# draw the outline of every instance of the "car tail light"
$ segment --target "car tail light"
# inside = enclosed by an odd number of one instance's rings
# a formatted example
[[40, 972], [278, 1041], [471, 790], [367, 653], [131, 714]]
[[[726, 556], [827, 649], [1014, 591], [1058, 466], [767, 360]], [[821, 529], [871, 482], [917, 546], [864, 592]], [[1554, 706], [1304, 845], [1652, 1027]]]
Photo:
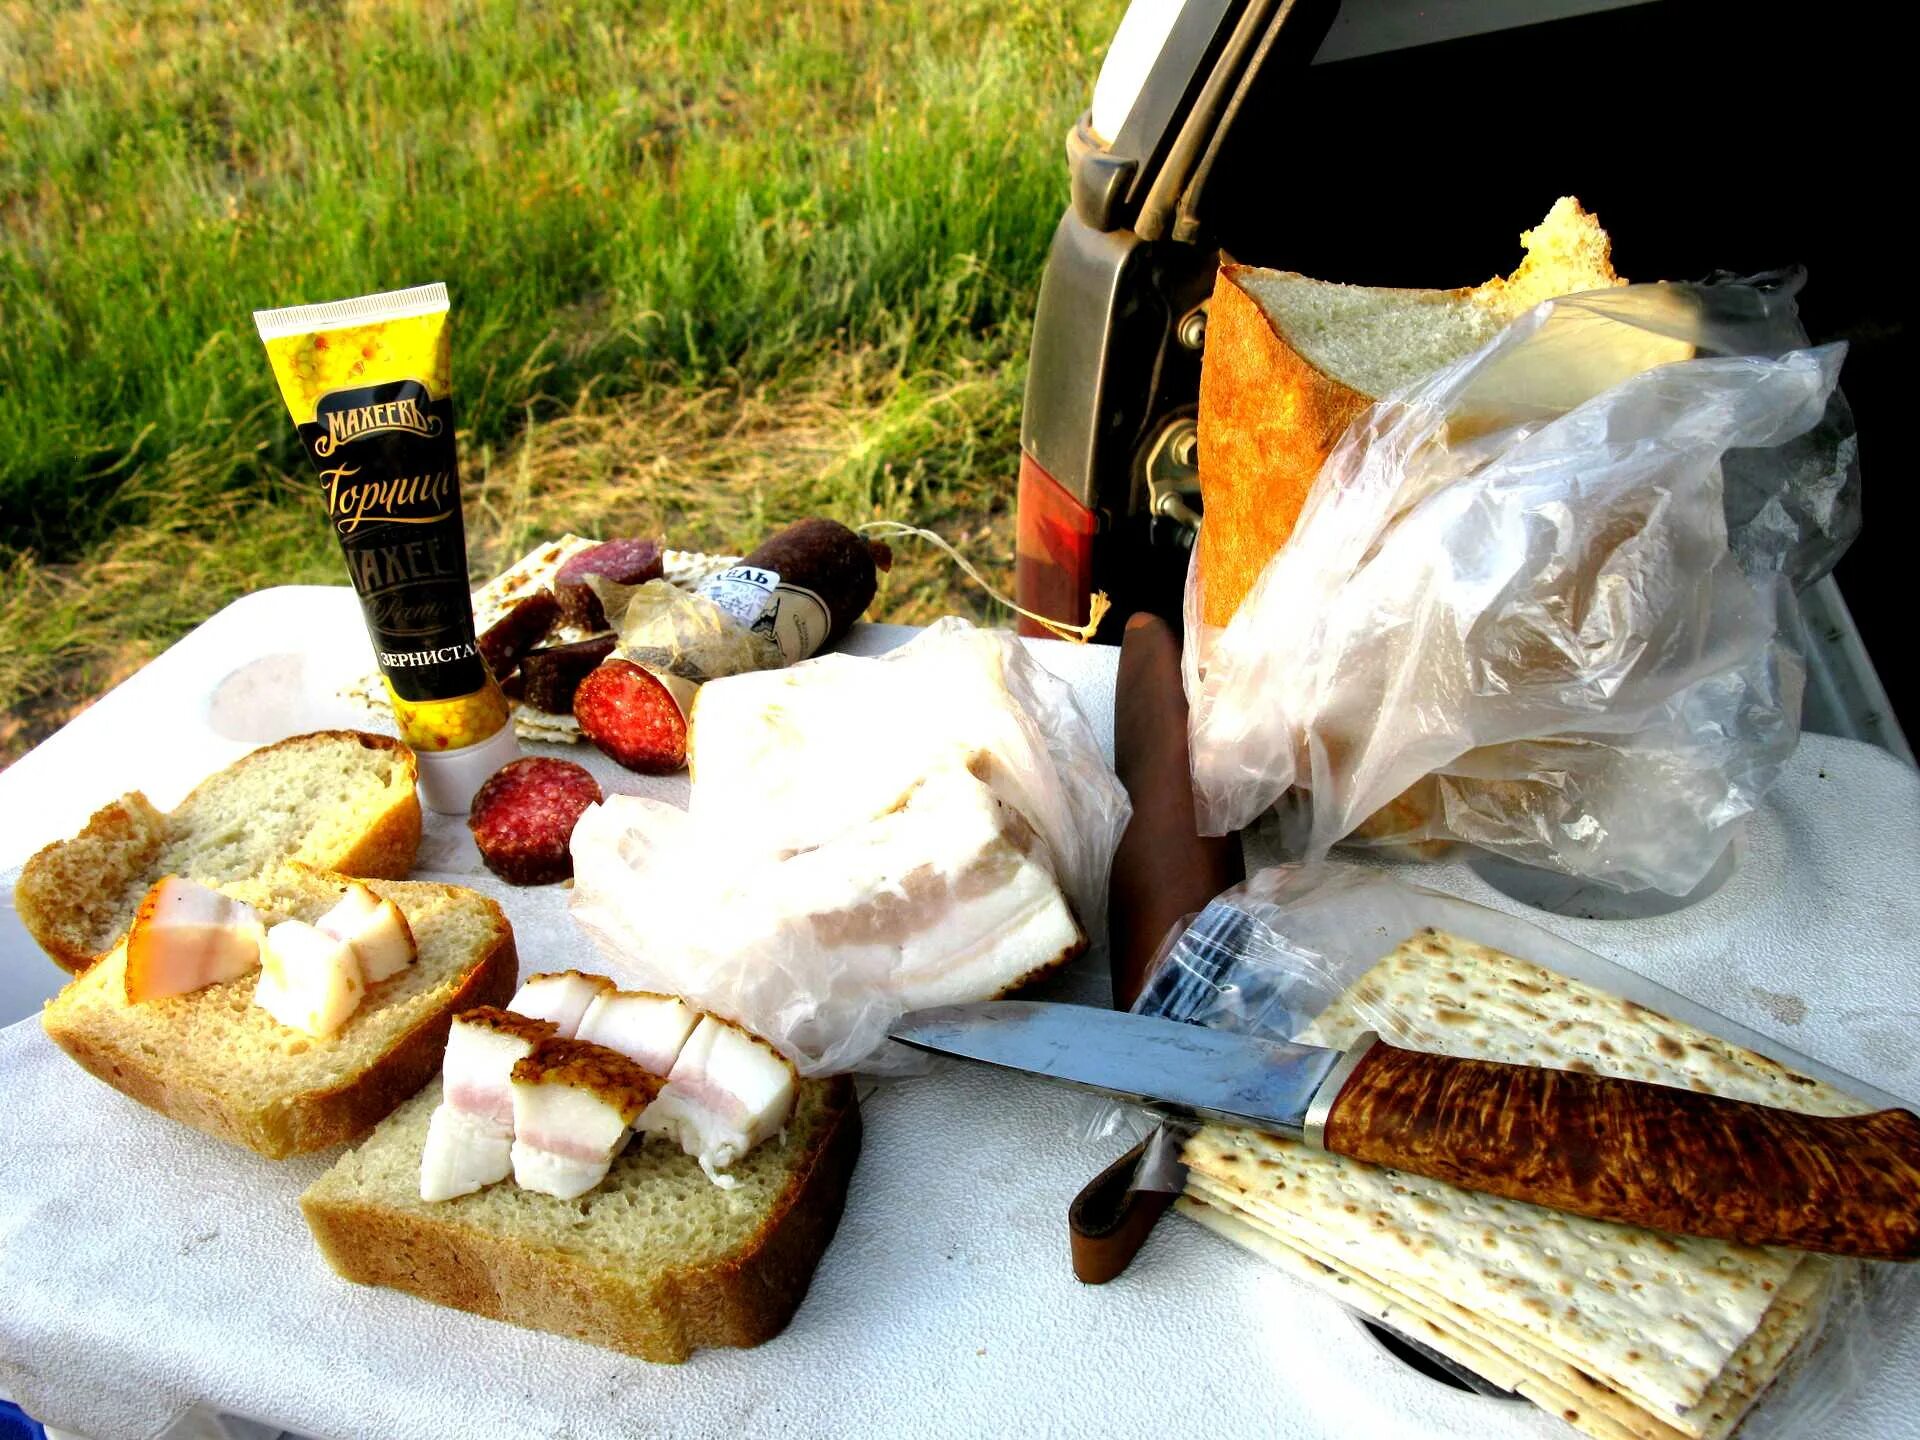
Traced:
[[[1088, 617], [1092, 579], [1092, 547], [1098, 517], [1075, 498], [1023, 451], [1019, 470], [1016, 553], [1016, 597], [1020, 607], [1068, 625], [1082, 625]], [[1019, 623], [1019, 634], [1040, 637], [1048, 632], [1024, 617]]]

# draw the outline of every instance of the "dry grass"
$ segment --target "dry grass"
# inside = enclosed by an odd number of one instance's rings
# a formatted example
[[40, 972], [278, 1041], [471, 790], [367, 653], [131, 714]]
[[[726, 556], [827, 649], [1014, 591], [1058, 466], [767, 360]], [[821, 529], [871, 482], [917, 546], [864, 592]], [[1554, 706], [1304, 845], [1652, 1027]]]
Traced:
[[[661, 387], [609, 400], [584, 399], [565, 415], [531, 424], [506, 448], [469, 450], [463, 458], [471, 568], [478, 583], [546, 536], [570, 530], [590, 534], [664, 534], [677, 547], [737, 552], [792, 517], [824, 513], [851, 523], [878, 518], [907, 519], [940, 532], [1010, 591], [1019, 368], [981, 363], [906, 377], [872, 350], [826, 352], [797, 375], [747, 386]], [[338, 554], [310, 495], [221, 491], [195, 479], [218, 466], [216, 455], [188, 450], [141, 474], [152, 524], [123, 528], [74, 562], [47, 565], [19, 555], [0, 577], [0, 633], [13, 641], [0, 651], [0, 764], [12, 760], [179, 637], [182, 615], [204, 618], [235, 597], [266, 583], [345, 583]], [[896, 569], [885, 579], [870, 618], [918, 624], [950, 612], [1005, 623], [996, 606], [929, 545], [896, 544]]]
[[[492, 573], [541, 538], [583, 523], [605, 534], [663, 533], [678, 547], [735, 553], [781, 524], [804, 515], [827, 514], [850, 523], [887, 517], [925, 524], [964, 546], [983, 568], [1006, 571], [1010, 590], [1018, 382], [979, 364], [948, 373], [901, 374], [870, 351], [834, 354], [799, 379], [695, 392], [663, 391], [637, 400], [583, 405], [564, 418], [538, 423], [500, 463], [488, 464], [467, 508], [476, 572]], [[942, 556], [913, 546], [883, 586], [874, 617], [916, 624], [944, 613], [986, 614], [992, 607]]]

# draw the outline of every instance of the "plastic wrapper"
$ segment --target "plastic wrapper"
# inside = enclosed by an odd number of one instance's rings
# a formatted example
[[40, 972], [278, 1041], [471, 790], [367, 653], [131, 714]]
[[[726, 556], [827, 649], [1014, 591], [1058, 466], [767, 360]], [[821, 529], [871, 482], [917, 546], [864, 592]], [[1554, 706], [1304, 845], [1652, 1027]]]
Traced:
[[591, 582], [618, 635], [617, 655], [657, 671], [699, 681], [784, 665], [786, 661], [768, 628], [720, 605], [704, 591], [689, 591], [661, 579], [634, 586], [620, 585], [594, 577]]
[[[1401, 941], [1431, 928], [1513, 955], [1760, 1053], [1843, 1091], [1866, 1109], [1900, 1105], [1898, 1099], [1831, 1070], [1517, 917], [1366, 872], [1280, 866], [1258, 873], [1222, 896], [1168, 939], [1134, 1011], [1270, 1038], [1324, 1042], [1313, 1022]], [[1827, 1433], [1823, 1420], [1838, 1397], [1876, 1372], [1898, 1327], [1920, 1297], [1920, 1270], [1910, 1265], [1824, 1259], [1835, 1271], [1821, 1317], [1737, 1429], [1743, 1440]], [[1139, 1108], [1104, 1105], [1093, 1129], [1153, 1135], [1132, 1182], [1136, 1189], [1179, 1192], [1188, 1185], [1179, 1152], [1188, 1124], [1162, 1121]], [[1429, 1049], [1433, 1018], [1408, 1013], [1386, 995], [1357, 1003], [1357, 1020], [1391, 1043]], [[1541, 1414], [1541, 1433], [1571, 1433]], [[1417, 1347], [1432, 1338], [1406, 1333]]]
[[1859, 525], [1851, 421], [1835, 388], [1844, 346], [1805, 347], [1788, 278], [1772, 283], [1628, 286], [1548, 303], [1519, 319], [1479, 352], [1376, 405], [1353, 423], [1322, 469], [1290, 541], [1272, 558], [1229, 625], [1209, 633], [1198, 622], [1199, 576], [1189, 575], [1186, 670], [1193, 772], [1203, 830], [1241, 829], [1288, 796], [1306, 859], [1340, 842], [1464, 841], [1515, 859], [1622, 889], [1690, 893], [1719, 859], [1737, 818], [1755, 808], [1795, 746], [1805, 667], [1789, 643], [1794, 591], [1829, 568]]
[[765, 1036], [810, 1075], [895, 1063], [878, 1055], [888, 1023], [911, 1007], [986, 998], [1075, 953], [1102, 923], [1110, 859], [1129, 815], [1127, 799], [1067, 684], [1049, 673], [1011, 636], [947, 619], [882, 658], [827, 655], [787, 668], [709, 682], [694, 710], [689, 809], [621, 795], [588, 810], [573, 833], [573, 911], [623, 985], [680, 994]]

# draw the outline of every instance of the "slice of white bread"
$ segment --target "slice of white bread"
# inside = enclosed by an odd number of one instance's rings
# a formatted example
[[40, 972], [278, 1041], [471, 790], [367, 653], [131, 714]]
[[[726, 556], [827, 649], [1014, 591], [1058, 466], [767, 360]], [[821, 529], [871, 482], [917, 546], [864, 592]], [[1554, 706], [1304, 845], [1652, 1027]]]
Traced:
[[1348, 426], [1372, 402], [1475, 351], [1512, 320], [1544, 300], [1627, 283], [1610, 266], [1610, 241], [1597, 220], [1570, 197], [1562, 197], [1539, 226], [1520, 237], [1527, 256], [1513, 274], [1470, 289], [1428, 290], [1359, 287], [1236, 264], [1222, 264], [1210, 306], [1198, 412], [1199, 472], [1205, 515], [1196, 546], [1205, 624], [1226, 625], [1270, 558], [1289, 537], [1320, 468]]
[[146, 889], [165, 874], [177, 874], [213, 886], [262, 874], [289, 860], [356, 877], [402, 877], [411, 869], [421, 834], [421, 812], [415, 789], [418, 765], [412, 750], [390, 737], [337, 729], [296, 736], [257, 750], [203, 781], [174, 811], [162, 814], [137, 790], [96, 811], [80, 835], [45, 846], [26, 863], [15, 887], [15, 905], [28, 931], [57, 964], [77, 973], [113, 946], [125, 931]]
[[[344, 1143], [364, 1133], [437, 1074], [452, 1015], [477, 1004], [504, 1005], [515, 991], [517, 962], [512, 930], [499, 905], [475, 892], [439, 883], [372, 881], [368, 888], [398, 904], [412, 929], [419, 955], [414, 964], [369, 987], [358, 1009], [335, 1034], [319, 1039], [280, 1025], [252, 1001], [259, 972], [184, 995], [132, 1004], [124, 998], [125, 947], [118, 944], [47, 1003], [41, 1020], [48, 1035], [91, 1074], [165, 1115], [275, 1159]], [[317, 919], [343, 895], [348, 879], [289, 864], [266, 879], [230, 882], [222, 889], [256, 907], [268, 921]]]
[[300, 1204], [330, 1266], [348, 1281], [394, 1287], [443, 1306], [586, 1341], [656, 1362], [680, 1363], [701, 1346], [756, 1346], [782, 1331], [795, 1311], [838, 1224], [860, 1143], [861, 1122], [851, 1081], [845, 1075], [801, 1083], [793, 1115], [781, 1135], [758, 1146], [729, 1170], [738, 1186], [724, 1191], [710, 1183], [695, 1160], [667, 1140], [635, 1138], [597, 1188], [574, 1200], [558, 1200], [505, 1182], [454, 1200], [427, 1202], [419, 1197], [420, 1158], [438, 1086], [417, 1095], [308, 1188]]

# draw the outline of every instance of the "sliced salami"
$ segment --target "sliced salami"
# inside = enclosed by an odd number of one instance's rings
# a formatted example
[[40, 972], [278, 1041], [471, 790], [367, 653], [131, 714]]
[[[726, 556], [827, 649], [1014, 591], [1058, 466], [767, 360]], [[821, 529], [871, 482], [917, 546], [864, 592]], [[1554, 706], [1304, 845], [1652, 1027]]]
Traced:
[[587, 807], [603, 799], [601, 788], [588, 771], [574, 762], [542, 757], [527, 757], [509, 763], [487, 780], [473, 799], [468, 822], [485, 865], [494, 873], [514, 885], [545, 884], [572, 876], [570, 840], [574, 825]]
[[571, 715], [576, 691], [581, 681], [611, 655], [616, 645], [615, 636], [605, 635], [567, 644], [545, 647], [527, 653], [520, 662], [521, 698], [531, 707], [555, 715]]
[[570, 557], [555, 576], [554, 589], [564, 619], [586, 630], [604, 630], [609, 624], [601, 603], [587, 580], [590, 575], [623, 585], [636, 585], [661, 578], [663, 571], [663, 551], [660, 542], [648, 539], [617, 539], [601, 543]]
[[630, 661], [610, 658], [582, 681], [574, 697], [574, 713], [583, 735], [619, 764], [641, 773], [666, 774], [685, 765], [687, 733], [686, 709], [696, 686], [677, 677], [658, 674]]
[[500, 619], [477, 638], [480, 654], [497, 681], [504, 681], [514, 673], [524, 655], [549, 633], [559, 613], [559, 606], [552, 592], [544, 589], [528, 595], [515, 602]]

